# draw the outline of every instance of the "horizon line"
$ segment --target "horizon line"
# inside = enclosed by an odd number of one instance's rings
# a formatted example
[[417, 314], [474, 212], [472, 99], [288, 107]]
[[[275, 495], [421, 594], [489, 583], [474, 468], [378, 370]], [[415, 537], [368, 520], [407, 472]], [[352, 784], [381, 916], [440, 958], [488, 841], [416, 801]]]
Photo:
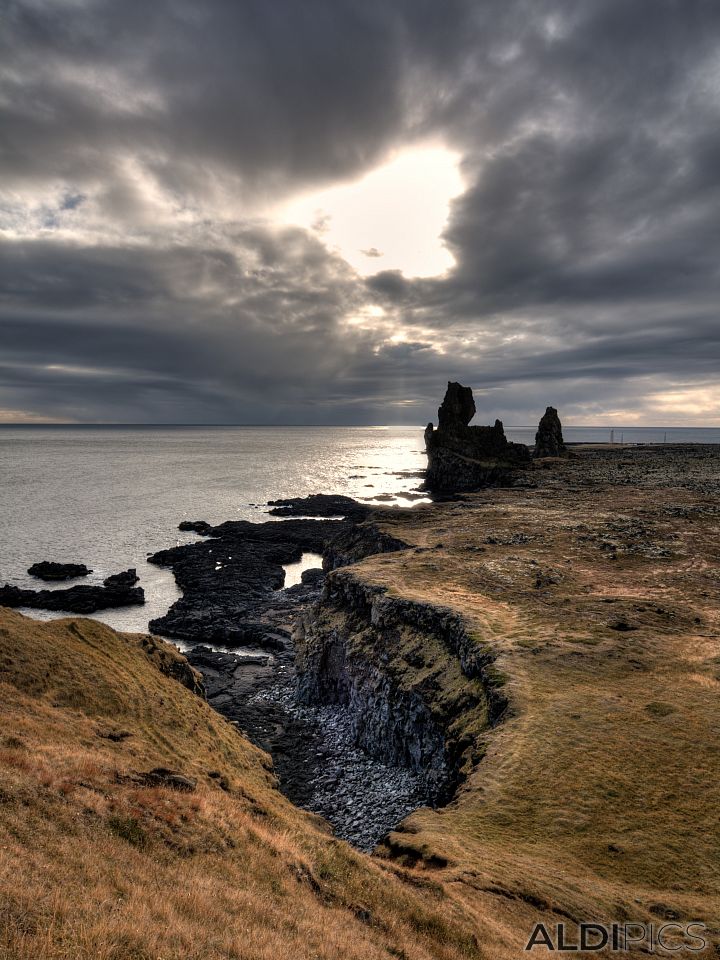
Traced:
[[[403, 423], [375, 423], [357, 424], [335, 423], [235, 423], [149, 422], [99, 422], [23, 421], [0, 421], [0, 428], [24, 428], [28, 427], [57, 428], [126, 428], [130, 427], [151, 428], [248, 428], [258, 429], [289, 428], [302, 429], [306, 428], [383, 429], [413, 429], [424, 430], [425, 426]], [[720, 423], [713, 425], [681, 424], [622, 424], [603, 423], [599, 424], [585, 423], [581, 424], [563, 423], [563, 429], [595, 429], [618, 430], [649, 429], [681, 429], [714, 430], [720, 429]], [[537, 424], [503, 424], [505, 429], [537, 429]]]

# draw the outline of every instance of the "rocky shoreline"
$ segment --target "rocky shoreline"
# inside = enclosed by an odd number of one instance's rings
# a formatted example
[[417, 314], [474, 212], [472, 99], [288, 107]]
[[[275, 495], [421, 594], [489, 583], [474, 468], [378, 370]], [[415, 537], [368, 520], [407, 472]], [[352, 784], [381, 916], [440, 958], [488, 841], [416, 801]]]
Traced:
[[[391, 532], [396, 511], [379, 508], [359, 513], [357, 520], [299, 520], [312, 512], [313, 502], [296, 501], [282, 510], [288, 518], [275, 525], [270, 542], [277, 546], [285, 525], [294, 548], [305, 549], [311, 541], [323, 556], [324, 575], [315, 570], [302, 585], [288, 589], [264, 589], [245, 602], [254, 629], [255, 650], [224, 652], [196, 646], [187, 657], [205, 677], [210, 703], [272, 755], [282, 791], [294, 802], [327, 818], [338, 836], [363, 849], [371, 849], [417, 807], [445, 805], [482, 757], [484, 732], [502, 719], [509, 704], [487, 648], [468, 635], [458, 616], [436, 606], [390, 597], [383, 588], [372, 588], [354, 576], [352, 564], [393, 551], [422, 552]], [[715, 485], [705, 469], [716, 462], [717, 450], [696, 446], [682, 450], [639, 448], [585, 450], [579, 458], [535, 460], [516, 495], [522, 497], [526, 488], [572, 494], [573, 489], [625, 482], [685, 486], [708, 493]], [[650, 530], [626, 529], [619, 520], [607, 534], [609, 559], [629, 550], [655, 556], [658, 550]], [[259, 523], [252, 531], [246, 526], [221, 525], [219, 540], [252, 535], [254, 543], [270, 536]], [[536, 570], [534, 583], [539, 595], [557, 580], [553, 571]], [[507, 543], [489, 529], [479, 540], [481, 552]], [[453, 728], [477, 730], [472, 740], [454, 739]], [[322, 543], [312, 539], [313, 524], [334, 523], [330, 537], [320, 525], [316, 529]], [[507, 544], [523, 546], [529, 539], [517, 530]], [[453, 497], [460, 516], [467, 495]]]

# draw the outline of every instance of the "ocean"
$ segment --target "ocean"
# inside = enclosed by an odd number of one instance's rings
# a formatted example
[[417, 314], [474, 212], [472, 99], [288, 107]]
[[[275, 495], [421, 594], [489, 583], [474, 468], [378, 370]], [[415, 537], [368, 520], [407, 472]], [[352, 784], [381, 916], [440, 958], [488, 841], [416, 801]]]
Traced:
[[[44, 584], [26, 575], [28, 566], [40, 560], [85, 562], [94, 572], [79, 582], [98, 583], [108, 575], [135, 566], [146, 594], [145, 606], [97, 612], [93, 617], [125, 631], [145, 631], [149, 620], [162, 615], [180, 594], [170, 572], [146, 563], [147, 554], [197, 538], [177, 531], [179, 521], [201, 519], [216, 523], [230, 519], [265, 520], [267, 500], [319, 492], [336, 493], [410, 508], [419, 501], [402, 497], [420, 484], [418, 474], [425, 466], [422, 429], [399, 427], [129, 427], [1, 426], [0, 431], [0, 480], [2, 492], [2, 520], [0, 524], [0, 582], [38, 588]], [[720, 443], [720, 429], [706, 428], [568, 427], [564, 432], [568, 442], [609, 442], [611, 428], [616, 442], [637, 443], [682, 442]], [[534, 427], [507, 427], [508, 439], [529, 443], [534, 440]], [[308, 557], [295, 569], [288, 569], [287, 585], [297, 580], [301, 566], [315, 565], [318, 558]], [[46, 620], [61, 614], [33, 610], [29, 615]]]

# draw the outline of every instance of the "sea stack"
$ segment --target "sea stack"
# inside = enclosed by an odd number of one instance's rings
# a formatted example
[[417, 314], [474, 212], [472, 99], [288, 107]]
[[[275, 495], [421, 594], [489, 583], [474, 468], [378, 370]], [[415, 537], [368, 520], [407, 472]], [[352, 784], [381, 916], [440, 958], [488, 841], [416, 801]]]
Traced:
[[562, 432], [562, 426], [556, 408], [548, 406], [539, 423], [535, 439], [534, 458], [553, 457], [559, 457], [564, 455], [567, 449], [564, 443]]
[[425, 431], [425, 440], [428, 463], [426, 474], [426, 488], [440, 492], [472, 491], [483, 487], [502, 485], [512, 482], [514, 471], [527, 465], [530, 457], [528, 448], [523, 444], [510, 443], [505, 436], [502, 421], [496, 420], [493, 426], [469, 425], [476, 411], [472, 389], [457, 382], [448, 382], [447, 391], [438, 412], [438, 426], [436, 430], [430, 422]]

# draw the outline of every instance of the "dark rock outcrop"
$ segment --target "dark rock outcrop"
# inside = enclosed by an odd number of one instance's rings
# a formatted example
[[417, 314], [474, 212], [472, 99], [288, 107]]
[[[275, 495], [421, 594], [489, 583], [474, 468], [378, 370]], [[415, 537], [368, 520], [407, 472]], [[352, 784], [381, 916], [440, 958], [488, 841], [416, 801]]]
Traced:
[[458, 426], [467, 427], [475, 414], [476, 408], [471, 388], [463, 386], [457, 382], [448, 382], [446, 394], [438, 411], [438, 429], [452, 431]]
[[269, 512], [271, 516], [286, 517], [317, 517], [328, 518], [335, 517], [359, 522], [365, 519], [370, 513], [370, 508], [349, 497], [340, 495], [314, 494], [306, 497], [292, 498], [269, 501], [268, 506], [273, 507]]
[[140, 581], [135, 568], [130, 568], [120, 573], [111, 575], [104, 579], [103, 583], [106, 588], [115, 589], [131, 588]]
[[140, 781], [149, 786], [156, 787], [163, 787], [184, 792], [191, 792], [195, 790], [197, 786], [197, 780], [180, 773], [171, 769], [162, 767], [158, 767], [140, 775]]
[[352, 564], [372, 555], [406, 549], [410, 546], [401, 540], [381, 531], [374, 523], [365, 523], [361, 525], [348, 527], [337, 535], [328, 545], [323, 555], [323, 569], [327, 571]]
[[534, 458], [563, 456], [566, 452], [566, 447], [563, 439], [561, 422], [556, 409], [549, 405], [539, 423], [535, 439]]
[[93, 571], [84, 564], [72, 563], [62, 563], [47, 561], [44, 561], [34, 564], [27, 570], [28, 574], [39, 579], [46, 581], [62, 581], [86, 576]]
[[138, 579], [134, 570], [129, 570], [120, 574], [112, 575], [105, 580], [103, 585], [80, 585], [58, 590], [37, 590], [24, 589], [8, 584], [0, 588], [0, 606], [21, 607], [82, 614], [90, 614], [99, 610], [132, 605], [142, 605], [145, 601], [143, 588], [134, 586]]
[[146, 655], [162, 674], [172, 678], [203, 699], [207, 698], [202, 674], [192, 666], [187, 658], [177, 650], [175, 646], [151, 636], [140, 635], [139, 640], [141, 646]]
[[426, 474], [426, 487], [432, 491], [445, 492], [469, 491], [488, 486], [505, 485], [511, 483], [516, 471], [526, 465], [531, 457], [526, 445], [509, 442], [505, 436], [502, 421], [496, 420], [494, 426], [468, 426], [475, 413], [475, 406], [471, 389], [456, 382], [449, 382], [445, 397], [438, 411], [438, 429], [430, 422], [425, 431], [425, 441], [428, 463]]
[[311, 568], [301, 572], [301, 584], [305, 586], [312, 586], [314, 587], [322, 585], [325, 577], [325, 571], [321, 568]]
[[207, 521], [200, 520], [198, 521], [182, 521], [178, 526], [178, 530], [185, 532], [195, 532], [201, 535], [206, 536], [210, 534], [212, 527]]
[[[289, 519], [282, 522], [253, 523], [246, 521], [230, 521], [208, 529], [207, 539], [161, 551], [148, 558], [149, 562], [172, 569], [176, 582], [183, 592], [182, 598], [175, 602], [166, 615], [151, 622], [149, 627], [154, 633], [192, 643], [207, 643], [233, 647], [248, 645], [271, 649], [282, 649], [288, 641], [287, 621], [308, 585], [300, 585], [278, 593], [284, 585], [284, 566], [301, 560], [303, 552], [322, 553], [333, 538], [350, 527], [349, 522], [323, 519]], [[296, 501], [298, 511], [306, 512], [300, 501]], [[349, 505], [361, 506], [350, 500]]]

